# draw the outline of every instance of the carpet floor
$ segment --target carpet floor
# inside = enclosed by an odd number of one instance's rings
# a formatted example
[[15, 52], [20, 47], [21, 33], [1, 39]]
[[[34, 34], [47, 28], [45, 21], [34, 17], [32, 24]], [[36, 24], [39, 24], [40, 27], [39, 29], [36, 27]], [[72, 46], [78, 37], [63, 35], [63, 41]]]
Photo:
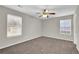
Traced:
[[41, 37], [25, 42], [15, 45], [13, 45], [13, 46], [2, 49], [0, 51], [1, 54], [78, 54], [78, 50], [76, 49], [76, 45], [74, 44], [72, 43], [74, 42], [63, 40], [53, 38], [45, 37]]

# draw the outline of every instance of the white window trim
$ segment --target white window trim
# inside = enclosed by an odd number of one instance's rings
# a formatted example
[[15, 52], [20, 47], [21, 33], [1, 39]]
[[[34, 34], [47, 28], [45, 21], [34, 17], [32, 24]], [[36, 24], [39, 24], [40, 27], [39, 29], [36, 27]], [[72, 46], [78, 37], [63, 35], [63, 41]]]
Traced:
[[[70, 20], [71, 21], [71, 26], [70, 26], [70, 33], [62, 32], [60, 28], [60, 34], [63, 34], [63, 35], [70, 35], [73, 34], [71, 32], [72, 31], [72, 19], [64, 19], [64, 20]], [[61, 21], [61, 20], [60, 21]], [[61, 28], [61, 27], [60, 27]]]

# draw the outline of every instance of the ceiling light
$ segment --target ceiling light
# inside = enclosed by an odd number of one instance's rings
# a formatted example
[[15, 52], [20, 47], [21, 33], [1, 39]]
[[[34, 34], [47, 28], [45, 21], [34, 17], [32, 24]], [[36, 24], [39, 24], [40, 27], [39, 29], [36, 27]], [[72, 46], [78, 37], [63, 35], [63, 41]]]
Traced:
[[42, 17], [47, 17], [47, 15], [43, 15]]
[[44, 11], [47, 13], [48, 13], [48, 10]]

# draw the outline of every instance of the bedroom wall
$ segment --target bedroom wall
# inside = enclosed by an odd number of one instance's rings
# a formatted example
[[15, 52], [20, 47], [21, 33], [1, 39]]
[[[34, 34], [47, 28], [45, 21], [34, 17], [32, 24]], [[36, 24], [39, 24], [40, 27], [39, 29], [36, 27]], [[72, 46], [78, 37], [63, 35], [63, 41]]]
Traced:
[[[69, 16], [58, 17], [56, 18], [45, 20], [44, 19], [43, 30], [43, 36], [45, 36], [55, 38], [66, 40], [73, 41], [73, 20], [73, 15], [69, 15]], [[72, 19], [71, 22], [72, 20], [72, 33], [71, 31], [72, 34], [70, 35], [61, 34], [60, 31], [60, 29], [59, 26], [60, 28], [59, 24], [60, 26], [59, 22], [60, 20], [64, 20], [65, 19]]]
[[[41, 20], [38, 19], [28, 15], [24, 14], [20, 12], [9, 9], [2, 6], [0, 6], [0, 49], [6, 47], [19, 43], [29, 40], [39, 37], [43, 34], [41, 34], [42, 28], [41, 30], [42, 25], [41, 22], [42, 24]], [[13, 37], [9, 38], [7, 38], [7, 14], [11, 14], [15, 15], [20, 16], [23, 18], [22, 21], [23, 25], [22, 23], [23, 30], [22, 28], [22, 36]]]
[[[62, 19], [72, 19], [72, 24], [73, 22], [73, 15], [65, 16], [51, 19], [47, 20], [41, 20], [40, 18], [40, 20], [31, 16], [27, 15], [17, 11], [7, 8], [6, 8], [2, 6], [0, 6], [0, 49], [6, 47], [16, 44], [26, 41], [36, 38], [41, 36], [45, 36], [55, 38], [66, 40], [73, 41], [73, 30], [72, 31], [72, 35], [71, 36], [67, 35], [60, 34], [59, 27], [59, 20]], [[7, 14], [11, 14], [15, 15], [20, 16], [23, 18], [23, 24], [22, 25], [23, 27], [22, 32], [23, 30], [22, 36], [13, 37], [9, 38], [8, 39], [6, 33], [7, 35]], [[73, 24], [72, 27], [73, 28]]]
[[74, 42], [77, 46], [78, 52], [79, 50], [79, 7], [78, 5], [74, 16], [75, 18], [74, 17], [75, 22], [73, 23], [75, 23], [74, 30], [75, 28], [74, 34], [75, 32], [74, 38]]

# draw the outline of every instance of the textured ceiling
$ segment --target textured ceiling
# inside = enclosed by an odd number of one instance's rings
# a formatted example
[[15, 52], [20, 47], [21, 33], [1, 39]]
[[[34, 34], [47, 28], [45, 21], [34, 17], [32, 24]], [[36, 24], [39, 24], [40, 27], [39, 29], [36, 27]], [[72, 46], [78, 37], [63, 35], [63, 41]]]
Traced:
[[48, 12], [53, 12], [53, 11], [57, 14], [52, 16], [51, 17], [51, 14], [49, 18], [58, 17], [68, 15], [74, 14], [77, 6], [75, 5], [20, 5], [20, 7], [19, 7], [16, 5], [4, 5], [4, 6], [18, 11], [28, 14], [37, 18], [42, 19], [42, 18], [38, 16], [40, 15], [36, 13], [38, 12], [42, 12], [43, 9], [48, 9], [50, 11]]

